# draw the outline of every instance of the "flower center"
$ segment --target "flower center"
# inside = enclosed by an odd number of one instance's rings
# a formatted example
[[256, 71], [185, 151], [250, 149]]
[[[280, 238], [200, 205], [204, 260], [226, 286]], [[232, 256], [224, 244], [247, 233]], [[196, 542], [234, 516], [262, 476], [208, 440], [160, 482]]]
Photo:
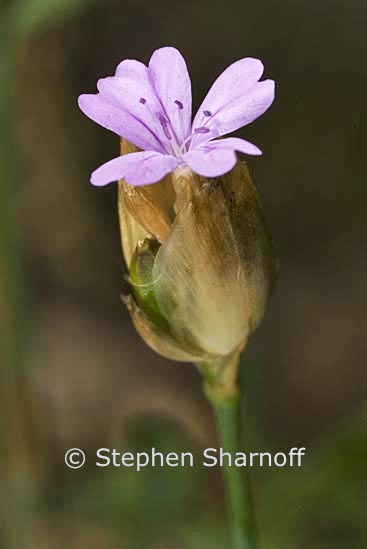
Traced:
[[[175, 133], [174, 129], [171, 122], [165, 112], [152, 112], [147, 101], [145, 97], [140, 97], [139, 102], [140, 103], [150, 110], [152, 115], [157, 117], [159, 122], [165, 138], [169, 140], [169, 147], [165, 146], [161, 139], [160, 140], [159, 135], [155, 135], [165, 149], [168, 154], [172, 154], [172, 152], [177, 156], [179, 152], [179, 147]], [[183, 110], [183, 105], [180, 100], [176, 100], [175, 102], [180, 110]], [[171, 148], [173, 150], [168, 150]]]
[[[189, 139], [191, 139], [191, 136], [181, 144], [178, 135], [181, 135], [183, 130], [183, 121], [181, 112], [183, 111], [184, 107], [183, 103], [178, 98], [174, 102], [178, 109], [178, 116], [176, 120], [175, 128], [167, 115], [163, 106], [162, 107], [163, 112], [157, 112], [153, 114], [157, 117], [165, 137], [169, 142], [167, 153], [179, 156], [186, 151], [186, 144]], [[144, 105], [148, 104], [146, 98], [140, 97], [138, 102]], [[207, 133], [204, 127], [202, 133]], [[160, 138], [156, 136], [158, 140]], [[168, 144], [166, 144], [166, 150]], [[148, 109], [149, 105], [147, 105]]]

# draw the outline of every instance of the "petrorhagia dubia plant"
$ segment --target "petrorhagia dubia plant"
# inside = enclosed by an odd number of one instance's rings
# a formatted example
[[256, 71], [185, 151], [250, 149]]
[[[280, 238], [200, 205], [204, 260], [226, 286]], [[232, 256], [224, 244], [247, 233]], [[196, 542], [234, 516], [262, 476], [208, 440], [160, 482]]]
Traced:
[[[238, 445], [238, 405], [240, 398], [238, 375], [239, 357], [250, 335], [261, 321], [275, 280], [277, 263], [257, 193], [252, 183], [245, 163], [238, 160], [236, 151], [257, 156], [262, 152], [254, 145], [240, 138], [223, 136], [250, 123], [266, 111], [274, 99], [274, 81], [260, 80], [264, 67], [259, 59], [245, 58], [232, 64], [217, 78], [192, 121], [191, 116], [191, 83], [184, 58], [175, 48], [165, 47], [154, 52], [148, 66], [134, 60], [124, 60], [118, 66], [115, 75], [98, 81], [98, 93], [79, 96], [79, 106], [86, 115], [121, 138], [121, 155], [98, 168], [91, 176], [91, 183], [99, 187], [118, 180], [118, 199], [122, 244], [131, 284], [131, 294], [126, 300], [135, 328], [150, 347], [171, 360], [194, 362], [203, 374], [205, 393], [213, 406], [222, 447], [235, 453]], [[253, 549], [256, 544], [248, 479], [229, 467], [224, 472], [231, 511], [233, 542], [236, 549]]]

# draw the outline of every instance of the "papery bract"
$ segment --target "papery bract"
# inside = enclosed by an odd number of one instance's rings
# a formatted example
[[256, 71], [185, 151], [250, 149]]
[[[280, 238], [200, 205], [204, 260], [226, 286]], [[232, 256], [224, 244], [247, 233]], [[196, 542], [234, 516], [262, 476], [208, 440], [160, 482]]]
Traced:
[[[123, 180], [119, 182], [119, 214], [124, 255], [129, 270], [132, 294], [126, 301], [135, 326], [147, 344], [159, 353], [170, 359], [200, 363], [227, 360], [228, 356], [238, 354], [245, 346], [249, 336], [257, 327], [262, 318], [276, 277], [277, 263], [272, 242], [267, 229], [258, 195], [251, 181], [249, 173], [244, 163], [240, 161], [229, 174], [212, 179], [199, 176], [184, 166], [168, 175], [157, 185], [132, 187]], [[122, 141], [122, 153], [133, 155], [134, 147]]]

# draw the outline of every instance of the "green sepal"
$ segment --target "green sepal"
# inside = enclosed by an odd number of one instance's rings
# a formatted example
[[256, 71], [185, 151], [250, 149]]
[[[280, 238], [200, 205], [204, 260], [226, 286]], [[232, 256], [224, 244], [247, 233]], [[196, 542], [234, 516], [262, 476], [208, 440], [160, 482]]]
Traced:
[[166, 333], [171, 334], [170, 325], [160, 311], [156, 298], [154, 289], [153, 268], [156, 255], [160, 247], [160, 243], [156, 240], [151, 238], [146, 238], [139, 241], [131, 260], [130, 267], [130, 281], [132, 288], [132, 294], [137, 304], [151, 322]]

